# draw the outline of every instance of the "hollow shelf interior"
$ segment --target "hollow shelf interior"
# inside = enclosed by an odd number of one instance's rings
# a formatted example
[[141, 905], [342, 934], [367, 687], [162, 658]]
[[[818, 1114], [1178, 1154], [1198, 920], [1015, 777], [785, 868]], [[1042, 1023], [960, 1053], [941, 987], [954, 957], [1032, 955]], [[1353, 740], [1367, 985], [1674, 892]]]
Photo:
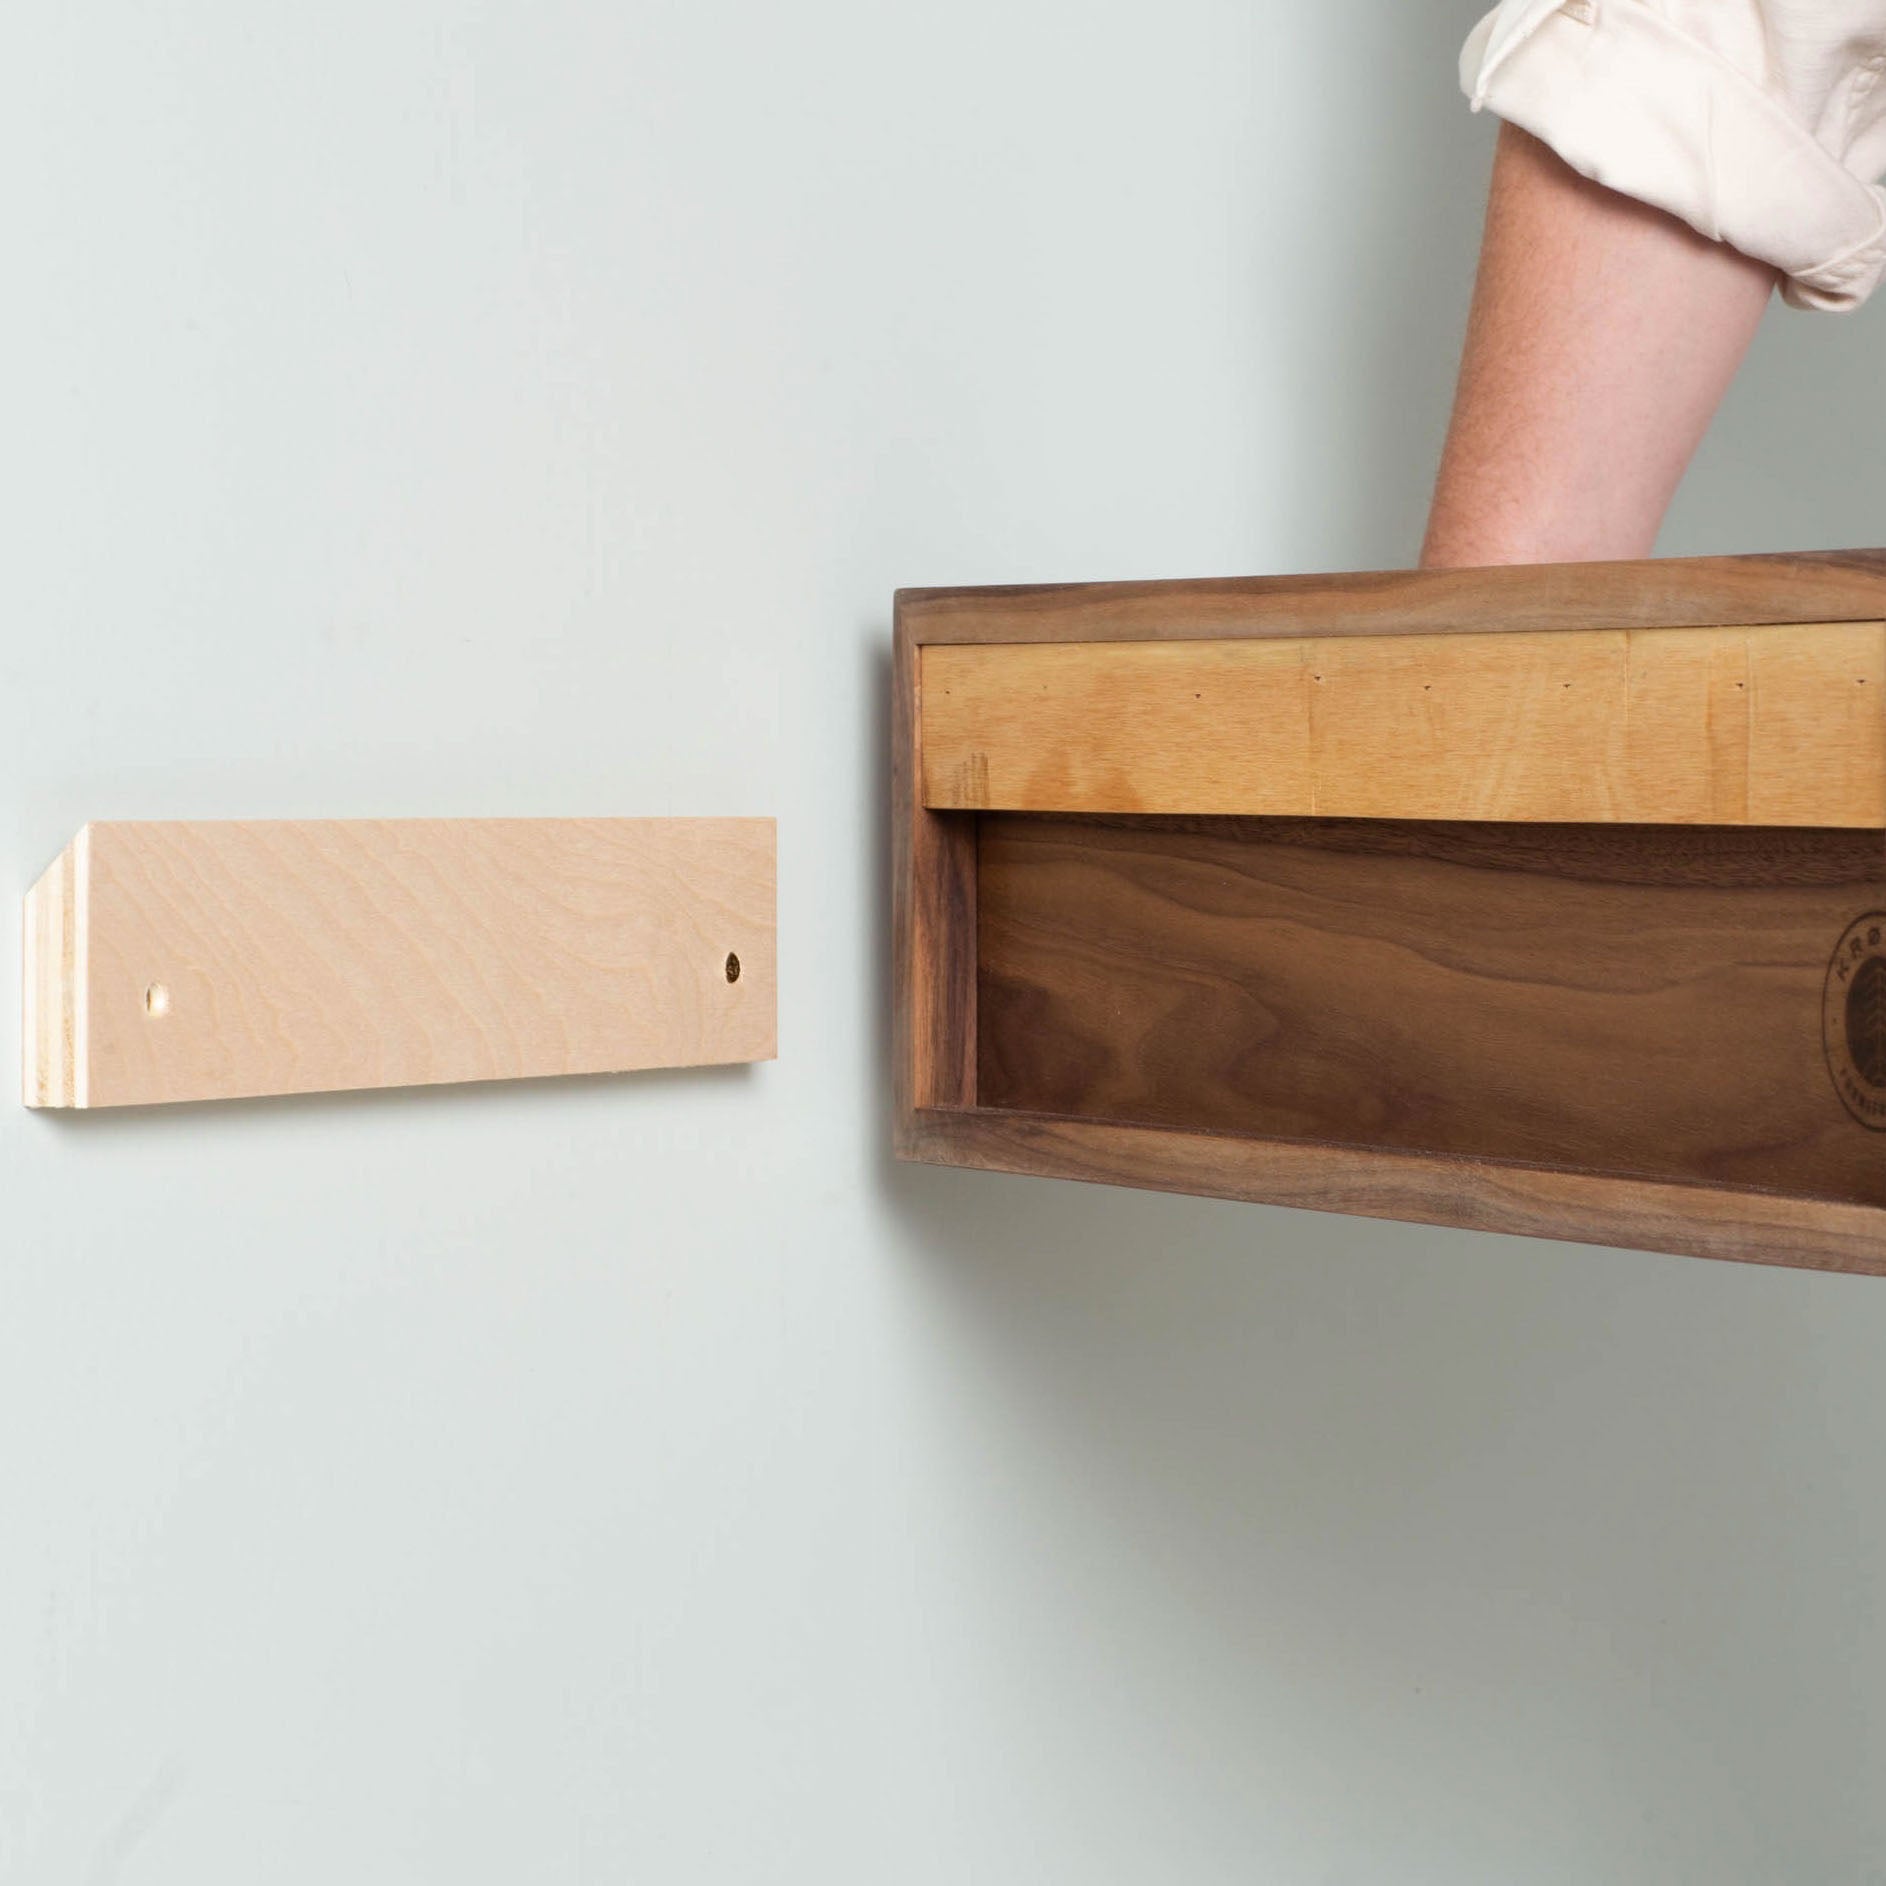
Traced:
[[[1886, 850], [1879, 830], [1695, 825], [1445, 823], [1341, 819], [1090, 816], [987, 812], [976, 815], [976, 1100], [983, 1108], [1540, 1163], [1578, 1170], [1773, 1190], [1813, 1198], [1886, 1206], [1886, 968], [1877, 976], [1877, 1017], [1838, 966], [1867, 959], [1865, 918], [1886, 911]], [[1866, 1117], [1878, 1075], [1878, 1119]]]

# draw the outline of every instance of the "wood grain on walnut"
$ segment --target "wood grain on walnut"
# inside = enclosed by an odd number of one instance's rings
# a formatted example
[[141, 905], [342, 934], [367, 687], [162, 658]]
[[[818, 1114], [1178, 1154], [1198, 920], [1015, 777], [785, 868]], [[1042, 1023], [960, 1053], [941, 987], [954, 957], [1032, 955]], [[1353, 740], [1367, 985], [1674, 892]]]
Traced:
[[1663, 827], [1430, 826], [1371, 822], [1075, 819], [986, 815], [979, 867], [979, 1096], [983, 1106], [1149, 1125], [1543, 1163], [1567, 1168], [1779, 1189], [1857, 1203], [1886, 1204], [1886, 1139], [1855, 1123], [1839, 1100], [1822, 1053], [1821, 1008], [1830, 955], [1856, 914], [1886, 905], [1886, 867], [1878, 833]]
[[896, 597], [899, 626], [920, 645], [1197, 639], [1384, 633], [1435, 634], [1496, 631], [1874, 621], [1886, 618], [1886, 549], [1434, 570], [1403, 570], [1248, 577], [904, 589]]
[[1886, 1214], [1879, 1209], [1762, 1191], [1580, 1172], [1491, 1160], [1175, 1129], [974, 1107], [914, 1112], [903, 1136], [904, 1157], [933, 1164], [967, 1166], [1027, 1176], [1197, 1194], [1316, 1210], [1723, 1259], [1875, 1275], [1886, 1273]]

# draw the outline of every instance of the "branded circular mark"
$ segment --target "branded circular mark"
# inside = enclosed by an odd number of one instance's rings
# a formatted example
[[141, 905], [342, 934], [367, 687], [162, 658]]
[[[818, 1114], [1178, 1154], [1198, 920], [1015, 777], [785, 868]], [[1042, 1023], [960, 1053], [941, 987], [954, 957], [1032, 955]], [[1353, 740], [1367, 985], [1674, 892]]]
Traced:
[[1836, 1089], [1849, 1113], [1866, 1128], [1886, 1132], [1886, 912], [1870, 912], [1854, 921], [1840, 939], [1829, 964], [1823, 995], [1822, 1032], [1827, 1063]]

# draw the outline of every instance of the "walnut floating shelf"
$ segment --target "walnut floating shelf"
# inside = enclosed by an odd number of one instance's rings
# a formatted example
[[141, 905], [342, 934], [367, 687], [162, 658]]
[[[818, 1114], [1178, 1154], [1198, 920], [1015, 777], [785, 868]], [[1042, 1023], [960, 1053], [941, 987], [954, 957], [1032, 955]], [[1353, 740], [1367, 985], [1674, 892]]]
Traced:
[[1886, 1273], [1886, 551], [1330, 577], [902, 592], [898, 600], [895, 796], [897, 1147], [908, 1158], [1750, 1260]]
[[775, 1054], [775, 831], [769, 819], [468, 819], [328, 822], [97, 823], [87, 825], [26, 897], [24, 932], [24, 1097], [28, 1106], [77, 1108], [753, 1061]]

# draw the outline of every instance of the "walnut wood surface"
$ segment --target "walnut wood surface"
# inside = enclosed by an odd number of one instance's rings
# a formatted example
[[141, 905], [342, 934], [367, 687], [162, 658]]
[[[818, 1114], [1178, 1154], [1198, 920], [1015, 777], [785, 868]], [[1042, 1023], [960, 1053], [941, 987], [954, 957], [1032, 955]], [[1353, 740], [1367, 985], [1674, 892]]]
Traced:
[[[1410, 832], [1350, 825], [1351, 855], [1428, 887], [1400, 916], [1415, 927], [1451, 905], [1462, 873], [1482, 871], [1506, 883], [1493, 902], [1525, 904], [1524, 878], [1557, 887], [1535, 918], [1538, 949], [1564, 962], [1555, 931], [1589, 899], [1644, 896], [1656, 910], [1694, 892], [1691, 919], [1651, 923], [1663, 979], [1631, 987], [1620, 930], [1597, 922], [1599, 977], [1544, 989], [1517, 934], [1495, 949], [1466, 935], [1459, 954], [1421, 953], [1363, 910], [1330, 920], [1347, 962], [1384, 960], [1404, 983], [1437, 986], [1469, 1032], [1535, 1001], [1651, 1016], [1651, 1040], [1607, 1038], [1632, 1056], [1628, 1074], [1607, 1074], [1575, 1036], [1551, 1036], [1551, 1051], [1587, 1083], [1554, 1115], [1546, 1082], [1493, 1041], [1505, 1075], [1464, 1067], [1466, 1097], [1423, 1099], [1408, 1057], [1436, 1034], [1424, 1015], [1403, 1013], [1401, 1037], [1374, 1015], [1395, 1083], [1354, 1052], [1308, 1101], [1266, 1084], [1261, 1057], [1240, 1069], [1206, 1065], [1205, 1106], [1295, 1108], [1319, 1119], [1374, 1091], [1380, 1119], [1404, 1136], [1552, 1145], [1559, 1156], [1624, 1155], [1615, 1170], [1273, 1135], [1248, 1123], [1215, 1131], [975, 1104], [1030, 1088], [1077, 1093], [1115, 1078], [1105, 1057], [1122, 1051], [1122, 1092], [1164, 1093], [1182, 1117], [1201, 1101], [1161, 1086], [1164, 1046], [1127, 1026], [1132, 986], [1069, 1000], [1055, 976], [1109, 977], [1132, 954], [1104, 936], [1013, 936], [1015, 975], [1002, 990], [978, 974], [978, 813], [921, 805], [923, 650], [955, 644], [1101, 643], [1817, 624], [1886, 621], [1886, 551], [1863, 551], [1435, 572], [911, 590], [899, 593], [893, 775], [895, 1147], [908, 1158], [1747, 1260], [1886, 1273], [1886, 1209], [1748, 1185], [1738, 1175], [1761, 1169], [1865, 1199], [1879, 1196], [1863, 1147], [1886, 1149], [1886, 1135], [1837, 1124], [1802, 1057], [1802, 1003], [1826, 920], [1873, 896], [1881, 833], [1798, 833], [1738, 850], [1708, 840], [1687, 864], [1667, 846], [1636, 852], [1571, 824], [1550, 828], [1556, 861], [1521, 867], [1527, 841], [1496, 826]], [[1236, 870], [1204, 871], [1181, 893], [1208, 934], [1191, 985], [1181, 956], [1133, 972], [1209, 1012], [1228, 1003], [1233, 1027], [1252, 1022], [1251, 994], [1211, 933], [1215, 896], [1248, 903]], [[1709, 1051], [1671, 1033], [1685, 1004], [1709, 1011], [1754, 1116], [1743, 1132], [1688, 1094], [1678, 1060], [1706, 1087]], [[1064, 885], [1005, 887], [990, 915], [991, 934], [1039, 896], [1052, 925], [1064, 926]], [[1292, 894], [1323, 905], [1340, 858], [1324, 837], [1298, 853], [1320, 853]], [[1752, 1027], [1790, 1036], [1768, 1095], [1748, 1058]], [[1728, 976], [1730, 1001], [1684, 995], [1685, 959]], [[1016, 1062], [1002, 1041], [1012, 1024], [1065, 1047]], [[1333, 963], [1283, 986], [1294, 1000], [1357, 972]], [[1148, 886], [1128, 886], [1127, 915], [1172, 898], [1158, 865]], [[1676, 1108], [1662, 1139], [1634, 1085], [1646, 1080]], [[1483, 967], [1509, 945], [1516, 965], [1510, 990]], [[1636, 1176], [1646, 1164], [1699, 1167], [1698, 1180]], [[1722, 940], [1742, 922], [1745, 897], [1755, 928], [1739, 951]], [[1522, 1103], [1511, 1121], [1498, 1103], [1510, 1085]], [[1459, 1001], [1466, 987], [1486, 992], [1482, 1006]], [[1353, 1142], [1370, 1122], [1338, 1123]]]
[[986, 1106], [1112, 1121], [1544, 1163], [1600, 1172], [1772, 1188], [1855, 1203], [1886, 1204], [1886, 1137], [1856, 1122], [1836, 1091], [1822, 1044], [1822, 996], [1831, 957], [1853, 918], [1886, 907], [1886, 867], [1878, 834], [1701, 828], [1064, 819], [1016, 815], [984, 818], [979, 869], [980, 1101]]
[[1886, 1275], [1886, 1213], [1877, 1208], [1807, 1200], [1774, 1193], [1595, 1175], [1446, 1156], [1208, 1133], [975, 1108], [914, 1113], [902, 1137], [903, 1156], [926, 1163], [1220, 1197], [1318, 1210], [1730, 1260]]
[[1879, 827], [1886, 824], [1886, 622], [1766, 626], [930, 647], [923, 650], [922, 798], [928, 807], [1055, 811]]
[[1415, 571], [901, 590], [897, 599], [899, 624], [919, 644], [1182, 639], [1192, 638], [1608, 628], [1876, 620], [1886, 615], [1886, 550], [1868, 548], [1835, 552]]
[[904, 1124], [915, 1108], [970, 1105], [975, 1099], [975, 819], [933, 812], [921, 806], [917, 786], [921, 765], [921, 663], [910, 627], [899, 619], [894, 647], [891, 776], [893, 910], [892, 917], [893, 1104], [900, 1146]]

